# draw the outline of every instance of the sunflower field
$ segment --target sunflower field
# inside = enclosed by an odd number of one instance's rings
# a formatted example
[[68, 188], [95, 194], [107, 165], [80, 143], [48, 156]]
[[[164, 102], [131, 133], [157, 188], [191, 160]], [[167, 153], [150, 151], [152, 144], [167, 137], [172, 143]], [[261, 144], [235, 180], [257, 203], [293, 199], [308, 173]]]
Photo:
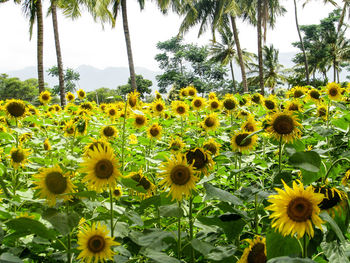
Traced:
[[222, 98], [212, 92], [203, 98], [192, 85], [180, 90], [177, 100], [168, 101], [158, 93], [152, 103], [141, 102], [138, 92], [131, 92], [126, 98], [117, 97], [114, 103], [98, 105], [87, 100], [84, 90], [67, 94], [68, 104], [63, 108], [50, 104], [51, 94], [47, 91], [40, 94], [41, 105], [36, 107], [20, 100], [9, 100], [0, 102], [0, 180], [1, 192], [0, 215], [0, 262], [154, 262], [165, 263], [188, 262], [237, 262], [241, 263], [306, 262], [350, 262], [349, 204], [350, 180], [350, 85], [343, 87], [335, 82], [323, 87], [295, 86], [284, 95], [263, 97], [259, 94], [226, 94]]

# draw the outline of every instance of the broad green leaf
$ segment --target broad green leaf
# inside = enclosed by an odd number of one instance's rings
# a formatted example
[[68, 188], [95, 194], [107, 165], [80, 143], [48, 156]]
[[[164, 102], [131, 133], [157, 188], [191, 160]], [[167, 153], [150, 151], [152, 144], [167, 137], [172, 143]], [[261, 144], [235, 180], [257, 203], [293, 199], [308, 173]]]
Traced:
[[267, 259], [269, 259], [282, 256], [297, 256], [300, 252], [300, 247], [298, 241], [294, 238], [289, 236], [285, 236], [285, 237], [278, 233], [274, 231], [272, 231], [266, 234], [266, 241]]
[[127, 216], [134, 224], [139, 226], [143, 226], [143, 222], [139, 214], [132, 210], [129, 210], [125, 212], [125, 216]]
[[178, 217], [176, 218], [182, 217], [184, 213], [182, 208], [179, 207], [177, 203], [172, 204], [163, 206], [159, 206], [160, 216], [167, 217]]
[[224, 262], [233, 262], [233, 256], [236, 251], [236, 248], [234, 247], [216, 247], [213, 251], [208, 254], [207, 257], [209, 260], [216, 261], [220, 261], [226, 259]]
[[289, 162], [295, 167], [303, 169], [310, 172], [319, 172], [321, 163], [321, 159], [318, 153], [317, 153], [313, 151], [308, 151], [304, 152], [297, 152], [294, 154], [289, 158]]
[[56, 237], [54, 233], [48, 229], [45, 225], [38, 221], [30, 218], [17, 218], [6, 222], [7, 227], [10, 229], [14, 230], [19, 234], [24, 234], [21, 236], [24, 236], [30, 234], [35, 234], [41, 237], [48, 239], [53, 239]]
[[204, 187], [206, 190], [206, 200], [211, 199], [218, 199], [225, 202], [229, 202], [234, 205], [243, 205], [243, 204], [242, 200], [237, 197], [226, 191], [215, 187], [208, 183], [204, 183]]
[[146, 249], [143, 253], [145, 256], [150, 258], [157, 262], [162, 263], [179, 263], [181, 262], [177, 259], [169, 256], [165, 253], [156, 251], [150, 249]]
[[23, 261], [18, 257], [14, 255], [7, 252], [6, 252], [2, 254], [1, 254], [0, 258], [0, 262], [7, 263], [23, 263]]
[[307, 258], [300, 258], [282, 257], [276, 257], [278, 258], [274, 258], [267, 261], [267, 263], [314, 263], [316, 262], [312, 260]]
[[193, 239], [191, 242], [192, 247], [203, 255], [205, 256], [211, 252], [211, 251], [215, 249], [215, 247], [209, 243], [207, 242], [202, 241], [197, 239]]
[[67, 215], [66, 213], [59, 212], [59, 211], [53, 208], [49, 208], [43, 213], [42, 217], [46, 220], [50, 222], [54, 228], [58, 230], [61, 234], [66, 235], [71, 232], [74, 227], [77, 226], [80, 220], [80, 216], [75, 212], [71, 212]]
[[339, 239], [342, 243], [346, 243], [345, 238], [341, 230], [337, 224], [330, 215], [326, 212], [323, 212], [318, 215], [322, 218], [322, 219], [329, 223]]
[[350, 263], [350, 262], [347, 255], [346, 257], [346, 254], [344, 244], [339, 244], [339, 242], [338, 241], [335, 241], [331, 242], [323, 242], [321, 243], [321, 247], [329, 262], [334, 263]]

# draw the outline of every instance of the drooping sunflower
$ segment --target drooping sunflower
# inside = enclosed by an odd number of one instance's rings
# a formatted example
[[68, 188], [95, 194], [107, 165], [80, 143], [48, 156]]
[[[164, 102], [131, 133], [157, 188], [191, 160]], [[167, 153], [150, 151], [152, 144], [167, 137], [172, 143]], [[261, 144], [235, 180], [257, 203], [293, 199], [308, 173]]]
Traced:
[[57, 199], [63, 199], [64, 201], [68, 201], [72, 198], [69, 194], [74, 192], [74, 187], [75, 187], [72, 183], [68, 174], [63, 172], [59, 165], [56, 164], [54, 167], [48, 168], [42, 168], [38, 174], [34, 175], [34, 178], [37, 180], [33, 183], [37, 186], [33, 189], [39, 189], [39, 193], [41, 198], [45, 198], [50, 206], [54, 206]]
[[326, 87], [326, 92], [328, 95], [329, 99], [339, 101], [337, 100], [341, 100], [342, 96], [341, 91], [341, 85], [337, 83], [333, 82], [332, 83], [328, 83]]
[[203, 143], [203, 147], [204, 149], [209, 151], [213, 156], [217, 156], [219, 154], [219, 150], [221, 146], [217, 141], [214, 140], [216, 139], [211, 138], [210, 139], [206, 141]]
[[173, 101], [171, 105], [172, 105], [173, 112], [177, 115], [184, 116], [188, 114], [189, 106], [185, 102], [181, 101]]
[[9, 99], [5, 105], [6, 114], [7, 113], [9, 117], [16, 118], [22, 118], [26, 116], [27, 112], [27, 108], [25, 104], [22, 100], [11, 99], [10, 101]]
[[75, 98], [75, 95], [73, 93], [69, 92], [67, 92], [66, 97], [66, 98], [69, 102], [73, 102]]
[[295, 111], [296, 112], [301, 112], [302, 110], [302, 105], [299, 100], [294, 100], [296, 99], [288, 101], [287, 100], [285, 107], [286, 110], [291, 112]]
[[77, 91], [78, 98], [82, 100], [85, 98], [86, 94], [86, 92], [84, 90], [80, 89]]
[[75, 136], [75, 131], [76, 131], [74, 122], [72, 121], [74, 120], [71, 120], [67, 122], [66, 123], [64, 127], [64, 133], [65, 131], [64, 135], [68, 137], [73, 136]]
[[202, 128], [206, 131], [213, 131], [217, 129], [219, 127], [220, 123], [218, 118], [216, 114], [215, 113], [211, 113], [205, 117], [201, 124]]
[[272, 218], [272, 227], [277, 229], [284, 236], [291, 234], [292, 236], [296, 233], [298, 238], [303, 237], [305, 233], [312, 237], [314, 236], [314, 232], [313, 225], [314, 225], [320, 228], [323, 222], [319, 216], [320, 210], [318, 206], [324, 198], [324, 194], [315, 193], [312, 186], [308, 186], [305, 190], [302, 183], [298, 180], [299, 186], [296, 181], [293, 181], [293, 189], [291, 188], [282, 180], [285, 190], [277, 188], [275, 189], [278, 194], [269, 196], [268, 201], [273, 204], [265, 208], [274, 212], [269, 216]]
[[196, 183], [199, 179], [195, 174], [193, 170], [193, 163], [189, 164], [185, 156], [181, 155], [182, 154], [178, 154], [173, 157], [165, 163], [163, 163], [161, 168], [164, 172], [159, 175], [164, 178], [160, 181], [160, 185], [162, 185], [167, 188], [171, 188], [169, 194], [171, 194], [173, 200], [175, 199], [179, 201], [183, 199], [183, 196], [187, 197], [190, 196], [192, 190], [194, 190], [196, 186]]
[[261, 94], [257, 93], [256, 93], [252, 95], [251, 96], [251, 102], [255, 103], [256, 104], [261, 104], [261, 103], [263, 100], [263, 96]]
[[152, 104], [152, 109], [154, 114], [156, 115], [160, 115], [164, 112], [165, 108], [165, 104], [163, 100], [159, 99], [155, 101]]
[[323, 119], [327, 119], [328, 115], [328, 111], [327, 106], [326, 106], [322, 104], [318, 106], [317, 109], [317, 116]]
[[237, 102], [235, 98], [232, 94], [225, 94], [224, 100], [223, 100], [222, 104], [225, 109], [229, 111], [230, 111], [234, 110], [237, 106]]
[[75, 124], [76, 128], [76, 132], [77, 131], [79, 135], [85, 135], [87, 132], [88, 123], [88, 119], [86, 117], [82, 117], [78, 119]]
[[185, 147], [185, 143], [183, 142], [181, 138], [177, 137], [173, 138], [171, 138], [171, 142], [170, 140], [169, 145], [170, 150], [174, 153], [179, 152]]
[[49, 141], [48, 138], [46, 138], [43, 144], [43, 147], [45, 151], [47, 151], [51, 150], [51, 146]]
[[186, 87], [188, 95], [189, 96], [195, 97], [197, 95], [197, 91], [196, 88], [192, 85]]
[[19, 146], [18, 148], [12, 148], [10, 152], [10, 156], [11, 164], [12, 165], [14, 169], [18, 169], [20, 167], [24, 167], [25, 165], [28, 161], [28, 156], [29, 156], [31, 151], [28, 149], [23, 149], [23, 148]]
[[255, 121], [254, 117], [253, 116], [249, 116], [246, 121], [243, 123], [241, 127], [242, 131], [250, 132], [252, 133], [259, 130], [261, 127], [261, 126], [260, 122]]
[[239, 105], [242, 106], [248, 106], [249, 102], [249, 100], [247, 95], [245, 95], [239, 98]]
[[109, 139], [116, 137], [118, 135], [118, 131], [117, 130], [114, 126], [110, 125], [108, 125], [101, 128], [101, 135], [106, 138]]
[[151, 138], [159, 139], [161, 137], [162, 133], [162, 127], [157, 123], [155, 123], [151, 125], [147, 130], [148, 137]]
[[198, 110], [202, 109], [205, 105], [205, 99], [201, 97], [194, 97], [192, 100], [191, 104], [193, 109]]
[[251, 240], [252, 239], [246, 239], [246, 240], [249, 244], [249, 245], [243, 252], [243, 254], [240, 259], [237, 263], [265, 263], [267, 262], [266, 243], [266, 239], [263, 237], [259, 236], [255, 236], [255, 238]]
[[136, 107], [140, 93], [136, 91], [132, 91], [134, 92], [130, 92], [128, 95], [128, 103], [132, 109], [133, 108]]
[[134, 117], [134, 121], [133, 123], [136, 128], [141, 128], [146, 125], [148, 120], [146, 116], [142, 114], [135, 114]]
[[211, 155], [209, 151], [202, 148], [194, 148], [196, 149], [191, 149], [187, 151], [185, 155], [187, 160], [188, 164], [193, 165], [193, 167], [196, 171], [201, 172], [206, 175], [208, 175], [209, 170], [211, 170], [214, 164]]
[[109, 232], [106, 225], [102, 225], [98, 222], [96, 225], [94, 222], [90, 228], [87, 224], [83, 224], [78, 234], [78, 250], [82, 250], [81, 251], [77, 258], [82, 260], [85, 262], [89, 263], [93, 261], [95, 263], [101, 262], [105, 262], [108, 260], [112, 260], [113, 255], [116, 254], [112, 251], [111, 247], [120, 245], [120, 243], [114, 241], [112, 237], [108, 236]]
[[131, 191], [133, 195], [135, 194], [141, 198], [142, 200], [150, 197], [153, 195], [156, 188], [156, 186], [145, 176], [143, 174], [142, 170], [137, 171], [139, 172], [133, 172], [129, 173], [127, 177], [138, 183], [137, 186], [138, 186], [142, 187], [144, 191], [142, 192], [136, 191]]
[[300, 137], [300, 132], [299, 127], [302, 125], [297, 121], [296, 117], [290, 112], [287, 111], [283, 112], [278, 112], [273, 115], [269, 123], [269, 127], [266, 129], [268, 133], [272, 136], [277, 140], [283, 139], [281, 140], [284, 142], [291, 142], [295, 140], [296, 138]]
[[211, 99], [210, 101], [209, 99], [207, 106], [208, 104], [208, 109], [212, 111], [215, 111], [220, 109], [221, 108], [221, 104], [219, 100], [217, 99]]
[[51, 100], [52, 99], [51, 94], [50, 92], [46, 90], [46, 91], [41, 92], [39, 96], [39, 99], [41, 103], [45, 105], [49, 103]]
[[119, 165], [118, 161], [115, 156], [111, 147], [105, 148], [98, 144], [97, 149], [89, 151], [89, 155], [83, 157], [84, 162], [81, 165], [81, 172], [86, 173], [85, 178], [81, 181], [88, 183], [88, 188], [95, 191], [100, 192], [109, 187], [114, 188], [119, 177], [121, 177], [121, 174], [119, 170]]
[[250, 136], [252, 137], [246, 138], [252, 133], [243, 131], [239, 131], [235, 133], [231, 140], [231, 146], [234, 151], [238, 151], [242, 153], [247, 153], [254, 149], [254, 148], [256, 145], [257, 140], [257, 136], [256, 135]]

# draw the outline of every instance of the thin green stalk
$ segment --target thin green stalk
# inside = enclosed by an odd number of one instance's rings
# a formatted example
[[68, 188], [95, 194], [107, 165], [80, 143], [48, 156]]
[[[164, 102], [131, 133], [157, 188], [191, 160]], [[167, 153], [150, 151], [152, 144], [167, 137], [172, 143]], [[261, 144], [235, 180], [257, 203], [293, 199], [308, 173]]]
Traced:
[[302, 258], [306, 258], [307, 256], [307, 243], [306, 234], [304, 234], [303, 239], [303, 245], [302, 254]]
[[126, 99], [124, 110], [123, 124], [122, 129], [122, 151], [121, 155], [122, 171], [124, 171], [124, 158], [125, 142], [125, 135], [126, 131], [125, 133], [126, 120], [127, 108], [128, 102]]
[[111, 232], [111, 236], [113, 239], [114, 235], [114, 225], [113, 220], [114, 216], [113, 203], [113, 196], [111, 186], [109, 189], [110, 208], [110, 218]]
[[[179, 217], [178, 220], [178, 237], [177, 242], [178, 254], [178, 258], [181, 262], [181, 217]], [[179, 208], [181, 208], [181, 201], [178, 202]]]
[[[67, 262], [70, 263], [71, 263], [71, 250], [70, 252], [71, 248], [71, 237], [69, 232], [67, 235]], [[67, 212], [67, 216], [69, 217], [69, 202], [68, 200], [66, 208]]]
[[255, 193], [255, 234], [258, 235], [258, 202], [257, 193]]
[[326, 173], [326, 174], [323, 180], [323, 184], [325, 184], [330, 172], [335, 165], [340, 162], [344, 160], [350, 163], [350, 159], [346, 158], [340, 158], [338, 159], [332, 163], [332, 164]]
[[181, 115], [181, 137], [183, 137], [183, 131], [184, 127], [182, 126], [184, 126], [183, 122], [183, 118]]
[[282, 136], [280, 136], [279, 147], [279, 172], [281, 172], [281, 167], [282, 153]]
[[[19, 144], [19, 140], [18, 131], [16, 131], [16, 148], [18, 148]], [[16, 122], [16, 128], [18, 128], [18, 120], [19, 119], [15, 118]]]
[[233, 125], [233, 111], [230, 112], [231, 128]]
[[[193, 201], [193, 197], [191, 194], [189, 202], [189, 219], [190, 235], [190, 243], [193, 239], [193, 218], [192, 211]], [[192, 245], [190, 248], [191, 259], [190, 261], [191, 263], [195, 262], [194, 251]]]
[[5, 182], [3, 180], [2, 176], [0, 176], [0, 184], [2, 189], [4, 193], [9, 200], [10, 196], [10, 195], [7, 189]]

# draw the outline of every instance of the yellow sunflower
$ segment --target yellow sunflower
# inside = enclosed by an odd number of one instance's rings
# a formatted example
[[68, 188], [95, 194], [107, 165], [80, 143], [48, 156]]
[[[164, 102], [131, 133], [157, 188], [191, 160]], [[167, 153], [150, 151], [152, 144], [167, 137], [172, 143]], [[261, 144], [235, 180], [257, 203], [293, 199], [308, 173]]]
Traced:
[[216, 139], [211, 138], [210, 139], [203, 143], [203, 147], [204, 149], [209, 151], [213, 156], [217, 156], [219, 154], [219, 150], [221, 146], [219, 143], [214, 140]]
[[300, 131], [298, 127], [302, 125], [297, 121], [296, 117], [290, 112], [286, 111], [284, 112], [278, 112], [273, 115], [269, 123], [269, 127], [266, 129], [268, 133], [272, 136], [277, 140], [283, 139], [281, 140], [284, 142], [291, 142], [295, 140], [296, 138], [300, 137]]
[[207, 106], [208, 104], [208, 109], [212, 111], [215, 111], [220, 109], [221, 108], [221, 104], [219, 100], [217, 99], [211, 99], [210, 101], [209, 99]]
[[255, 103], [256, 104], [261, 104], [263, 100], [263, 96], [261, 94], [257, 93], [256, 93], [252, 95], [251, 96], [251, 102]]
[[270, 96], [267, 98], [263, 99], [263, 106], [268, 110], [272, 111], [276, 110], [278, 106], [277, 103], [275, 96]]
[[6, 102], [5, 107], [6, 113], [7, 113], [9, 117], [18, 118], [22, 118], [26, 116], [27, 112], [27, 108], [25, 104], [22, 100], [11, 99]]
[[216, 100], [217, 98], [216, 93], [214, 92], [210, 92], [208, 96], [208, 99], [211, 100]]
[[188, 114], [189, 108], [189, 107], [185, 102], [181, 101], [173, 101], [171, 105], [174, 113], [177, 115], [184, 116]]
[[85, 98], [86, 94], [86, 92], [84, 90], [80, 89], [77, 91], [78, 98], [82, 100]]
[[100, 108], [102, 112], [106, 112], [105, 111], [107, 108], [107, 104], [106, 103], [102, 103], [99, 105], [99, 109]]
[[302, 111], [302, 107], [301, 103], [297, 100], [294, 99], [294, 100], [287, 101], [285, 107], [286, 110], [291, 112], [295, 111], [296, 112], [300, 112]]
[[116, 137], [118, 135], [118, 131], [117, 130], [114, 126], [108, 125], [101, 128], [101, 135], [106, 138], [109, 139]]
[[268, 201], [273, 204], [265, 208], [274, 212], [269, 216], [272, 218], [272, 227], [277, 229], [284, 236], [291, 234], [292, 235], [297, 234], [298, 239], [299, 238], [303, 237], [306, 232], [312, 238], [314, 234], [313, 224], [321, 229], [322, 220], [319, 216], [320, 210], [318, 206], [324, 198], [324, 194], [315, 193], [312, 186], [308, 186], [305, 190], [302, 183], [299, 180], [299, 185], [293, 180], [293, 189], [283, 182], [282, 180], [285, 190], [277, 188], [275, 189], [278, 194], [269, 196]]
[[38, 179], [33, 183], [37, 186], [33, 189], [39, 189], [40, 195], [41, 198], [45, 198], [50, 206], [54, 206], [57, 199], [63, 199], [64, 201], [68, 201], [72, 198], [69, 194], [74, 192], [74, 187], [75, 187], [72, 183], [68, 174], [63, 173], [62, 169], [56, 164], [54, 167], [48, 168], [43, 168], [39, 170], [39, 174], [34, 175], [34, 179]]
[[344, 192], [333, 187], [325, 186], [321, 186], [319, 187], [315, 187], [314, 191], [317, 193], [320, 193], [324, 195], [324, 197], [322, 201], [319, 205], [319, 207], [322, 211], [326, 211], [334, 218], [338, 216], [344, 215], [348, 214], [348, 201], [347, 194]]
[[253, 240], [249, 239], [244, 240], [249, 243], [249, 245], [243, 252], [243, 254], [240, 259], [237, 263], [250, 263], [252, 262], [263, 263], [267, 262], [266, 244], [266, 240], [264, 237], [256, 236]]
[[132, 144], [137, 144], [138, 142], [137, 136], [134, 134], [130, 134], [128, 138], [129, 138], [129, 143]]
[[238, 151], [243, 153], [247, 153], [254, 149], [254, 148], [256, 145], [257, 140], [257, 136], [256, 135], [250, 136], [252, 137], [246, 138], [252, 133], [248, 132], [240, 131], [235, 133], [231, 140], [231, 146], [234, 151]]
[[142, 114], [135, 114], [134, 117], [134, 123], [133, 121], [135, 128], [141, 128], [146, 125], [148, 120], [146, 116]]
[[317, 116], [323, 119], [327, 119], [328, 115], [328, 111], [327, 106], [326, 106], [322, 104], [318, 106], [317, 109]]
[[341, 85], [337, 83], [333, 82], [332, 83], [328, 83], [326, 87], [326, 92], [328, 95], [329, 99], [338, 101], [341, 100], [342, 96], [341, 91]]
[[306, 92], [305, 87], [301, 86], [296, 86], [292, 88], [288, 93], [288, 97], [300, 98], [306, 94]]
[[84, 147], [84, 155], [89, 157], [89, 153], [90, 151], [94, 151], [98, 150], [99, 146], [103, 149], [102, 150], [107, 152], [109, 147], [111, 147], [109, 143], [103, 139], [99, 139], [97, 140], [93, 138], [91, 138], [92, 142], [88, 144]]
[[28, 159], [27, 159], [30, 154], [31, 151], [28, 149], [23, 149], [23, 148], [19, 146], [18, 148], [12, 148], [10, 152], [11, 165], [12, 165], [14, 169], [18, 169], [20, 167], [24, 167], [24, 166], [28, 161]]
[[121, 177], [121, 174], [119, 170], [119, 165], [118, 161], [115, 156], [111, 147], [105, 148], [98, 144], [97, 149], [89, 151], [89, 155], [83, 157], [84, 162], [81, 165], [81, 172], [86, 173], [85, 178], [81, 181], [88, 184], [88, 188], [95, 191], [100, 192], [109, 187], [114, 188], [119, 177]]
[[205, 105], [205, 99], [201, 97], [194, 97], [192, 100], [191, 104], [193, 109], [198, 110], [202, 109]]
[[314, 88], [311, 88], [308, 92], [308, 99], [313, 101], [319, 103], [321, 99], [321, 93], [319, 92], [320, 91]]
[[92, 103], [90, 102], [84, 102], [80, 104], [79, 107], [81, 109], [89, 111], [93, 110], [94, 107]]
[[111, 104], [107, 107], [105, 107], [105, 110], [109, 117], [113, 119], [117, 117], [118, 115], [118, 111], [116, 107], [112, 104]]
[[188, 95], [189, 96], [195, 97], [197, 95], [197, 91], [196, 88], [192, 85], [186, 87]]
[[171, 138], [171, 140], [169, 144], [170, 151], [174, 153], [179, 152], [185, 147], [185, 143], [183, 142], [181, 138], [177, 137], [175, 138]]
[[75, 98], [75, 95], [73, 93], [69, 92], [67, 92], [66, 97], [66, 98], [69, 102], [73, 102]]
[[222, 104], [225, 109], [229, 111], [234, 110], [237, 106], [237, 102], [235, 98], [232, 94], [225, 94], [225, 96]]
[[188, 164], [193, 165], [193, 167], [196, 171], [201, 172], [206, 175], [208, 175], [209, 170], [211, 170], [214, 164], [214, 163], [212, 159], [211, 154], [209, 151], [202, 148], [194, 148], [196, 149], [191, 149], [187, 151], [185, 155], [187, 160]]
[[160, 91], [155, 91], [155, 97], [158, 101], [158, 99], [162, 99], [162, 95], [158, 92]]
[[51, 150], [51, 146], [49, 141], [48, 138], [46, 138], [43, 144], [43, 147], [45, 151], [47, 151]]
[[164, 178], [160, 181], [160, 185], [170, 189], [169, 195], [171, 194], [173, 200], [175, 199], [179, 201], [183, 199], [183, 196], [187, 197], [190, 196], [192, 190], [194, 190], [196, 186], [196, 183], [199, 179], [195, 174], [193, 170], [193, 163], [188, 165], [188, 161], [184, 155], [178, 154], [171, 159], [164, 163], [163, 162], [161, 169], [164, 171], [159, 175]]
[[186, 88], [181, 88], [183, 89], [180, 89], [179, 93], [180, 97], [187, 97], [188, 96], [188, 92]]
[[140, 197], [142, 200], [150, 197], [153, 195], [156, 188], [156, 186], [145, 176], [143, 174], [142, 170], [137, 171], [139, 172], [132, 172], [128, 174], [127, 178], [129, 178], [138, 183], [137, 186], [142, 186], [142, 188], [146, 191], [144, 192], [140, 192], [132, 190], [131, 193], [132, 195], [136, 195]]
[[49, 103], [51, 100], [52, 99], [51, 94], [49, 91], [44, 91], [40, 93], [39, 98], [40, 102], [45, 105]]
[[30, 133], [24, 133], [19, 137], [19, 141], [21, 145], [22, 144], [28, 140], [30, 140], [32, 138], [32, 134]]
[[350, 169], [344, 174], [346, 175], [342, 178], [341, 182], [343, 186], [348, 186], [350, 179]]
[[107, 226], [97, 223], [97, 226], [94, 222], [90, 228], [86, 223], [81, 227], [79, 232], [77, 236], [79, 237], [77, 242], [78, 246], [78, 250], [82, 250], [76, 259], [80, 259], [84, 262], [89, 263], [93, 261], [95, 263], [101, 262], [105, 262], [113, 259], [114, 252], [112, 251], [111, 247], [120, 245], [120, 243], [114, 241], [112, 237], [108, 236], [109, 230], [108, 232]]
[[113, 197], [116, 197], [114, 198], [118, 199], [123, 195], [122, 188], [119, 186], [115, 187], [112, 191]]
[[156, 115], [160, 115], [164, 112], [165, 108], [165, 104], [163, 100], [159, 99], [155, 101], [152, 104], [152, 109], [154, 114]]
[[134, 92], [130, 92], [128, 95], [128, 103], [132, 109], [133, 108], [136, 107], [140, 93], [136, 91], [132, 91]]
[[251, 115], [248, 111], [244, 110], [240, 110], [237, 114], [236, 117], [239, 119], [246, 119], [250, 117], [251, 117]]
[[149, 138], [154, 138], [159, 139], [161, 137], [162, 133], [162, 127], [157, 123], [152, 124], [148, 129], [147, 132]]
[[202, 128], [206, 131], [212, 131], [216, 130], [219, 126], [220, 125], [219, 120], [216, 114], [215, 113], [211, 113], [205, 117], [201, 124]]
[[68, 137], [73, 136], [75, 136], [75, 131], [76, 131], [74, 122], [72, 121], [74, 120], [71, 120], [67, 122], [66, 123], [64, 127], [64, 133], [65, 131], [64, 135]]
[[255, 120], [253, 116], [249, 116], [246, 121], [242, 124], [241, 128], [243, 131], [250, 132], [252, 133], [261, 129], [261, 123], [256, 121]]

